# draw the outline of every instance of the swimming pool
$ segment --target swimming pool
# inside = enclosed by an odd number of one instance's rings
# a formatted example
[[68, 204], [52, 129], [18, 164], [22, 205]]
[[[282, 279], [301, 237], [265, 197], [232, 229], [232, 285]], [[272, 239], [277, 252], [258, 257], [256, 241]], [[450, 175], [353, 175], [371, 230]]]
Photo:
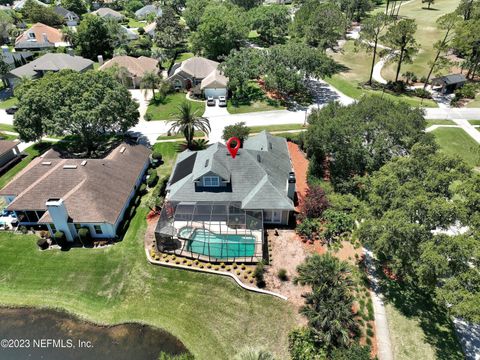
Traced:
[[[192, 231], [188, 228], [188, 232], [190, 234], [187, 246], [187, 250], [195, 253], [217, 258], [248, 257], [254, 256], [255, 252], [255, 236], [228, 234], [217, 234], [205, 229], [195, 229]], [[179, 230], [179, 234], [187, 234], [187, 229], [183, 228]]]

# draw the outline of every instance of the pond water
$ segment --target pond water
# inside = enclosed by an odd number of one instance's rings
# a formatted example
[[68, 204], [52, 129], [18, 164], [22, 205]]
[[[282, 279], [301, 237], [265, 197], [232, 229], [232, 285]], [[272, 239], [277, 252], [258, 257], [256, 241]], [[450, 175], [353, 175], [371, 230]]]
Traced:
[[115, 360], [157, 360], [161, 351], [174, 355], [188, 352], [184, 345], [172, 335], [162, 330], [136, 323], [129, 323], [108, 327], [85, 322], [65, 313], [49, 310], [25, 308], [0, 308], [0, 359], [7, 360], [39, 359], [58, 360], [108, 359]]

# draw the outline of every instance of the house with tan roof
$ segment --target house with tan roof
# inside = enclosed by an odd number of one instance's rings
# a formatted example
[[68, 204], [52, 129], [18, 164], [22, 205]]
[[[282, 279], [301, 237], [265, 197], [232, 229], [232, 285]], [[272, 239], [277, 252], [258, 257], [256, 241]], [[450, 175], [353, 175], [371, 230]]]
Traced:
[[79, 228], [88, 228], [93, 238], [115, 238], [129, 204], [142, 182], [145, 172], [149, 165], [150, 150], [142, 145], [122, 143], [102, 159], [62, 159], [58, 153], [52, 150], [35, 159], [0, 191], [0, 195], [7, 203], [7, 210], [14, 211], [20, 225], [37, 225], [45, 227], [52, 235], [57, 231], [63, 231], [68, 241], [73, 241], [78, 235]]
[[153, 72], [158, 73], [159, 70], [158, 65], [158, 60], [151, 58], [143, 56], [137, 58], [129, 56], [116, 56], [102, 65], [98, 70], [103, 70], [111, 68], [115, 66], [124, 68], [128, 71], [129, 77], [129, 86], [136, 88], [140, 87], [141, 82], [143, 77], [146, 72]]
[[193, 57], [178, 64], [175, 64], [171, 70], [168, 79], [172, 84], [176, 90], [187, 90], [191, 91], [196, 95], [202, 95], [206, 98], [210, 97], [217, 98], [220, 96], [227, 96], [227, 92], [228, 78], [223, 75], [218, 69], [218, 62], [201, 57]]
[[41, 23], [34, 23], [32, 27], [26, 30], [19, 36], [15, 40], [15, 51], [26, 50], [34, 51], [37, 50], [42, 50], [71, 45], [70, 43], [65, 41], [63, 33], [59, 30]]

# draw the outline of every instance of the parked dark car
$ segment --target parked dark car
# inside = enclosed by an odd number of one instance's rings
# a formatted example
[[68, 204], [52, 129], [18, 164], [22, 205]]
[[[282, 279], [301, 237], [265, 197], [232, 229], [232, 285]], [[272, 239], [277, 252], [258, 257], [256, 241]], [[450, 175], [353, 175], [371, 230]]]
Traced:
[[17, 106], [13, 106], [11, 107], [10, 107], [6, 109], [6, 113], [10, 115], [14, 115], [18, 110], [18, 107]]

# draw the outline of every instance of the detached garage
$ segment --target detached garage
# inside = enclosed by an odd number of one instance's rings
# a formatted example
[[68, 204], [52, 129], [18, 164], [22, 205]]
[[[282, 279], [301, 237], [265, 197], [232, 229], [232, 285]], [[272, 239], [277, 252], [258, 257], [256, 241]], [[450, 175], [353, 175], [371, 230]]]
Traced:
[[201, 85], [201, 90], [206, 98], [210, 97], [217, 98], [221, 96], [227, 96], [227, 89], [228, 79], [217, 70], [215, 70], [202, 80]]

